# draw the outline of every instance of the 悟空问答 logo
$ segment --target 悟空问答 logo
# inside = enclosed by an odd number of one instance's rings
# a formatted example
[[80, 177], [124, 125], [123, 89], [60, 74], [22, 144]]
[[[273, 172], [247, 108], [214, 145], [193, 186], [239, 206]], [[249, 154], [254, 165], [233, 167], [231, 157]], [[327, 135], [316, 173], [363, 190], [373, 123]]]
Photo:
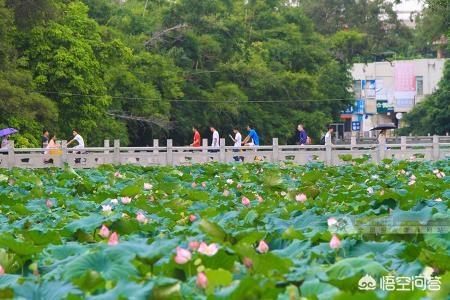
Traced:
[[376, 281], [373, 277], [368, 274], [365, 275], [365, 276], [361, 278], [358, 282], [358, 288], [361, 290], [375, 290], [376, 288]]

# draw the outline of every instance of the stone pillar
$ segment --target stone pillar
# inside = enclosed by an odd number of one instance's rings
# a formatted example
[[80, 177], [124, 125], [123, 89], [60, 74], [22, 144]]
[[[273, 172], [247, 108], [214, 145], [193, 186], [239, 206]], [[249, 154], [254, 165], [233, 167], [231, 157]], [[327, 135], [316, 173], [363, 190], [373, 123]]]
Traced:
[[439, 144], [439, 136], [437, 135], [433, 135], [432, 150], [432, 156], [431, 154], [432, 160], [439, 160], [440, 153]]
[[350, 145], [351, 145], [350, 149], [353, 150], [353, 148], [356, 144], [357, 143], [356, 138], [356, 136], [352, 136], [350, 141]]
[[330, 140], [325, 139], [326, 141], [325, 147], [326, 155], [326, 162], [325, 160], [326, 165], [331, 165], [333, 164], [332, 153], [332, 145]]
[[220, 138], [220, 145], [219, 160], [220, 162], [225, 163], [226, 161], [226, 142], [224, 138]]
[[273, 163], [278, 163], [279, 161], [279, 149], [278, 138], [273, 138], [273, 143], [272, 147], [273, 155]]
[[[110, 141], [108, 140], [104, 140], [104, 148], [109, 148], [110, 146]], [[105, 149], [104, 153], [109, 153], [109, 149]]]
[[159, 146], [159, 140], [157, 139], [153, 139], [153, 153], [159, 153], [159, 148], [158, 150]]
[[168, 139], [167, 142], [166, 162], [168, 166], [173, 166], [173, 143], [172, 139]]
[[401, 136], [401, 151], [406, 151], [406, 145], [407, 145], [406, 141], [407, 137], [405, 136]]
[[14, 141], [9, 141], [8, 148], [8, 168], [11, 169], [15, 167], [15, 156], [14, 145]]
[[202, 139], [202, 152], [206, 152], [204, 153], [208, 152], [208, 148], [207, 150], [208, 144], [208, 139]]
[[68, 163], [68, 153], [67, 144], [67, 140], [62, 140], [61, 146], [62, 152], [61, 159], [61, 163], [60, 167], [63, 168], [66, 163]]
[[119, 139], [115, 139], [114, 142], [114, 149], [113, 160], [113, 164], [118, 165], [120, 165], [120, 141]]

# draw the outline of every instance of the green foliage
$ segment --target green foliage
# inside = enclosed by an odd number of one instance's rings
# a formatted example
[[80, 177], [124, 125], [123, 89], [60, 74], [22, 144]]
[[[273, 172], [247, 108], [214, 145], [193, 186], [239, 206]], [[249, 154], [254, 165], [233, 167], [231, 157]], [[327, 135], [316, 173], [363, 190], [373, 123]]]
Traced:
[[[121, 4], [107, 0], [64, 1], [54, 0], [40, 0], [29, 7], [24, 1], [1, 1], [0, 38], [4, 41], [0, 49], [0, 61], [13, 61], [12, 67], [20, 66], [20, 76], [28, 76], [21, 89], [10, 83], [11, 72], [6, 73], [0, 84], [0, 89], [8, 90], [8, 98], [0, 97], [1, 101], [12, 102], [11, 109], [0, 115], [0, 125], [18, 127], [21, 135], [17, 137], [16, 146], [39, 146], [39, 131], [45, 127], [62, 138], [69, 138], [72, 128], [77, 128], [89, 146], [101, 145], [103, 139], [121, 139], [123, 144], [148, 145], [153, 138], [170, 136], [179, 144], [190, 143], [192, 125], [200, 126], [204, 137], [208, 126], [213, 125], [223, 132], [230, 132], [233, 125], [244, 126], [250, 123], [256, 126], [263, 142], [270, 142], [273, 136], [279, 137], [281, 143], [291, 141], [297, 123], [302, 122], [306, 125], [310, 136], [319, 137], [324, 125], [336, 117], [346, 102], [303, 102], [303, 100], [343, 97], [350, 98], [347, 88], [351, 82], [345, 65], [336, 62], [329, 52], [329, 46], [313, 29], [312, 24], [298, 7], [283, 6], [281, 2], [256, 1], [251, 4], [217, 1], [210, 3], [186, 0], [178, 2], [160, 2], [131, 0]], [[115, 119], [117, 115], [148, 117], [150, 125], [131, 120]], [[17, 105], [23, 104], [30, 111], [21, 118], [14, 118], [18, 113]], [[175, 122], [176, 128], [172, 132], [160, 124], [170, 121]], [[209, 102], [170, 102], [179, 99], [184, 100], [201, 99]], [[169, 30], [183, 23], [187, 28]], [[345, 46], [336, 42], [334, 50]], [[40, 94], [30, 92], [39, 89]]]
[[[0, 126], [18, 128], [20, 133], [14, 137], [17, 146], [39, 146], [40, 131], [45, 127], [62, 139], [70, 138], [72, 128], [77, 128], [88, 146], [103, 146], [103, 139], [120, 139], [122, 145], [150, 145], [154, 138], [173, 138], [176, 144], [190, 144], [192, 137], [191, 126], [198, 126], [203, 137], [210, 137], [209, 126], [214, 126], [226, 137], [233, 125], [240, 126], [243, 134], [247, 123], [255, 126], [263, 143], [270, 143], [272, 137], [278, 137], [280, 143], [295, 143], [295, 126], [303, 122], [310, 137], [317, 141], [327, 124], [338, 119], [340, 111], [350, 105], [352, 96], [348, 89], [352, 82], [348, 69], [352, 62], [373, 60], [388, 51], [395, 51], [399, 56], [430, 55], [432, 40], [445, 30], [445, 15], [440, 9], [441, 1], [435, 1], [418, 22], [419, 27], [412, 43], [412, 34], [398, 19], [389, 1], [323, 0], [299, 1], [298, 5], [287, 5], [285, 0], [224, 1], [186, 0], [176, 1], [46, 0], [26, 1], [0, 0], [0, 106]], [[143, 117], [147, 122], [142, 122], [132, 117]]]
[[[299, 1], [306, 14], [314, 23], [316, 29], [321, 33], [328, 36], [332, 36], [332, 41], [341, 45], [347, 44], [350, 48], [345, 48], [340, 51], [334, 51], [337, 58], [353, 62], [368, 61], [372, 61], [385, 55], [384, 53], [393, 51], [398, 55], [408, 55], [413, 32], [408, 28], [398, 19], [397, 15], [393, 9], [393, 1], [377, 0], [373, 1], [367, 0], [357, 1], [359, 0], [307, 0], [305, 1]], [[346, 39], [345, 43], [342, 39]]]

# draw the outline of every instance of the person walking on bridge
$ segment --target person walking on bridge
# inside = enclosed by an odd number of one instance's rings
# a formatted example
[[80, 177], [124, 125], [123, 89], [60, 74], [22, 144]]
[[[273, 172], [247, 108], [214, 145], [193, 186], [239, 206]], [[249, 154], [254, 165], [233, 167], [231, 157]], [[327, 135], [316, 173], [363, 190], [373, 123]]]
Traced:
[[73, 130], [73, 134], [74, 138], [67, 143], [67, 147], [68, 146], [75, 141], [77, 141], [77, 145], [72, 148], [76, 149], [83, 149], [85, 146], [84, 140], [82, 136], [78, 133], [78, 130], [74, 129]]
[[192, 130], [194, 134], [193, 139], [193, 143], [190, 144], [191, 147], [200, 147], [201, 145], [201, 138], [200, 134], [197, 129], [196, 127], [192, 127]]
[[259, 146], [259, 137], [256, 131], [249, 125], [247, 125], [248, 136], [242, 142], [243, 145], [250, 146]]
[[217, 152], [219, 151], [220, 143], [220, 137], [219, 133], [215, 128], [211, 126], [210, 129], [210, 130], [213, 134], [212, 136], [212, 140], [211, 147], [214, 149], [210, 151], [212, 152]]
[[307, 134], [304, 128], [303, 124], [299, 124], [297, 128], [297, 129], [299, 133], [298, 137], [299, 139], [299, 145], [303, 145], [307, 144]]
[[[234, 127], [233, 129], [233, 133], [236, 135], [234, 137], [230, 135], [229, 135], [233, 142], [234, 142], [234, 147], [237, 149], [233, 149], [233, 152], [238, 152], [242, 151], [238, 148], [242, 146], [242, 137], [240, 132], [239, 131], [238, 127]], [[233, 156], [233, 158], [236, 162], [243, 161], [243, 157], [239, 156]]]

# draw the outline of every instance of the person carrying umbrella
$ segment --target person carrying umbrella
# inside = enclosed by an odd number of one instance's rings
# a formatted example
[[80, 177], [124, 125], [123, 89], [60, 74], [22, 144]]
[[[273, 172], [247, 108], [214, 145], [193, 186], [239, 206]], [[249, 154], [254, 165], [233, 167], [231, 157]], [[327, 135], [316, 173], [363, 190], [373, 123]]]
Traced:
[[[378, 130], [380, 130], [380, 132], [378, 136], [378, 143], [386, 145], [386, 139], [386, 134], [388, 129], [396, 129], [397, 127], [392, 123], [388, 123], [384, 124], [381, 124], [371, 129], [371, 131]], [[384, 150], [386, 150], [389, 148], [386, 146]]]
[[8, 139], [8, 136], [14, 134], [18, 132], [18, 130], [13, 128], [7, 128], [0, 130], [0, 136], [2, 139], [1, 144], [1, 148], [3, 149], [7, 149], [10, 147], [10, 143]]
[[2, 137], [1, 146], [2, 149], [8, 149], [9, 147], [9, 142], [7, 138], [7, 136], [3, 136], [5, 137]]

